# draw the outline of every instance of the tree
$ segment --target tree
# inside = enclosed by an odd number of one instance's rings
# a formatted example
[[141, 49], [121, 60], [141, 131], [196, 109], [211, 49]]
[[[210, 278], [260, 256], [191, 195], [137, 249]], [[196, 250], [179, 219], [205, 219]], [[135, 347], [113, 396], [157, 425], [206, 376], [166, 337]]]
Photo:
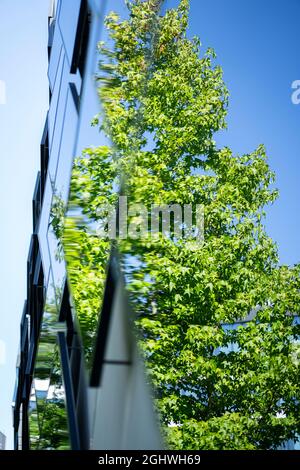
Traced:
[[[205, 209], [204, 244], [196, 246], [188, 240], [166, 236], [117, 240], [129, 291], [136, 313], [141, 345], [151, 380], [155, 387], [157, 403], [169, 447], [182, 449], [274, 449], [288, 439], [295, 439], [300, 431], [298, 378], [299, 374], [299, 326], [295, 320], [300, 311], [299, 266], [279, 266], [276, 244], [267, 236], [264, 225], [264, 206], [275, 201], [278, 192], [271, 187], [275, 177], [269, 167], [264, 146], [242, 156], [234, 155], [229, 148], [217, 148], [213, 138], [214, 133], [225, 128], [228, 93], [222, 78], [222, 69], [214, 65], [215, 55], [211, 49], [202, 55], [199, 38], [187, 39], [189, 1], [182, 0], [177, 9], [168, 10], [162, 17], [157, 14], [156, 1], [129, 1], [129, 18], [123, 21], [113, 12], [105, 20], [111, 41], [99, 44], [99, 93], [103, 111], [93, 122], [110, 137], [112, 145], [88, 150], [76, 161], [71, 184], [71, 207], [77, 206], [78, 218], [67, 217], [64, 238], [64, 246], [77, 309], [82, 318], [88, 310], [87, 332], [92, 336], [102, 290], [110, 241], [96, 238], [91, 224], [99, 221], [99, 207], [105, 202], [115, 203], [118, 189], [133, 203], [142, 203], [149, 208], [153, 204], [203, 204]], [[252, 320], [237, 327], [237, 320], [247, 317], [252, 312]]]

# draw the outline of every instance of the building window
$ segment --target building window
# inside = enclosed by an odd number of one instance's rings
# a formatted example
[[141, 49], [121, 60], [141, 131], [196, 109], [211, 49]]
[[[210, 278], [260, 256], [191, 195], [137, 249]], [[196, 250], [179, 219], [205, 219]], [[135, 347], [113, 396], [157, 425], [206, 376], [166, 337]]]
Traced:
[[45, 188], [49, 159], [49, 144], [48, 123], [48, 117], [47, 117], [44, 129], [40, 147], [40, 156], [41, 178], [41, 200], [42, 200]]
[[87, 54], [88, 43], [89, 39], [91, 18], [91, 14], [89, 10], [87, 0], [82, 0], [79, 15], [74, 47], [73, 55], [72, 59], [70, 72], [74, 74], [79, 70], [80, 74], [82, 78], [84, 72]]

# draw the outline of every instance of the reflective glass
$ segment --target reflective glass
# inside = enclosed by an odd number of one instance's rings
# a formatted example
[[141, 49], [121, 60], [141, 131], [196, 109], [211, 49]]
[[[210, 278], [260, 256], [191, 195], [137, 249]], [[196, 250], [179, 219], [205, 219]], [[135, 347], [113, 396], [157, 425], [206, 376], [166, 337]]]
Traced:
[[50, 379], [34, 380], [32, 390], [29, 408], [30, 447], [32, 450], [59, 450], [70, 449], [69, 435], [67, 415], [65, 400], [65, 393], [63, 385], [61, 369], [59, 359], [58, 347], [55, 346], [52, 369]]
[[58, 311], [55, 296], [55, 287], [50, 276], [40, 336], [30, 399], [29, 408], [30, 445], [31, 449], [66, 449], [70, 448], [66, 409], [65, 406], [65, 394], [62, 382], [62, 377], [58, 347], [57, 342], [57, 327]]
[[62, 245], [60, 238], [62, 234], [53, 223], [58, 217], [63, 219], [65, 207], [68, 199], [69, 184], [73, 158], [74, 154], [74, 144], [77, 127], [77, 123], [78, 117], [73, 98], [70, 89], [67, 90], [67, 99], [63, 125], [62, 136], [60, 148], [57, 171], [54, 188], [54, 196], [52, 205], [50, 221], [52, 221], [49, 226], [48, 234], [48, 238], [55, 289], [56, 297], [59, 304], [65, 277], [65, 265], [63, 257]]
[[76, 74], [70, 74], [70, 83], [74, 83], [75, 85], [76, 91], [78, 96], [80, 96], [81, 92], [82, 83], [82, 79], [80, 74], [78, 70], [77, 70]]
[[[68, 59], [69, 65], [71, 64], [77, 27], [79, 12], [80, 8], [81, 0], [64, 0], [61, 5], [58, 21], [59, 26], [62, 36]], [[72, 12], [72, 21], [70, 21], [70, 12]]]
[[[87, 367], [90, 368], [98, 320], [101, 308], [106, 272], [106, 267], [110, 250], [110, 241], [100, 237], [94, 232], [97, 225], [97, 216], [85, 210], [85, 198], [91, 189], [87, 183], [89, 170], [82, 176], [81, 171], [85, 172], [85, 164], [76, 163], [73, 168], [71, 183], [71, 190], [64, 242], [64, 248], [71, 291], [75, 306], [76, 313], [81, 332]], [[101, 107], [96, 86], [95, 77], [98, 72], [98, 66], [99, 56], [94, 46], [88, 50], [87, 67], [87, 73], [82, 94], [80, 114], [80, 120], [76, 148], [76, 155], [82, 163], [86, 158], [96, 163], [101, 157], [101, 146], [111, 146], [110, 142], [103, 132], [99, 132], [98, 126], [93, 127], [91, 123], [93, 118], [99, 113]], [[98, 41], [102, 40], [105, 34], [102, 22], [96, 17], [91, 29], [91, 44], [95, 45]], [[123, 16], [129, 13], [123, 0], [119, 0], [105, 3], [106, 13], [111, 10], [117, 10]], [[95, 11], [102, 14], [104, 5], [94, 2]]]
[[61, 85], [64, 60], [64, 53], [62, 50], [58, 64], [57, 72], [58, 78], [56, 81], [55, 86], [52, 93], [50, 105], [48, 115], [48, 122], [49, 142], [50, 150], [51, 148], [54, 134], [55, 122], [57, 117], [58, 111], [58, 102], [61, 90]]
[[69, 72], [67, 63], [65, 60], [64, 62], [62, 80], [61, 82], [59, 98], [58, 100], [54, 127], [52, 139], [50, 146], [50, 152], [49, 171], [51, 180], [54, 185], [56, 174], [57, 164], [61, 141], [62, 137], [63, 127], [64, 117], [65, 119], [66, 104], [68, 89]]
[[53, 283], [55, 291], [55, 296], [57, 304], [59, 305], [61, 301], [66, 274], [61, 242], [57, 238], [57, 236], [53, 230], [52, 226], [50, 224], [47, 236], [48, 240], [49, 248], [51, 255], [51, 264], [53, 276]]
[[67, 201], [72, 164], [74, 153], [74, 145], [77, 126], [78, 116], [73, 98], [69, 87], [67, 93], [66, 107], [64, 117], [62, 134], [57, 171], [55, 182], [55, 194], [60, 197], [63, 201]]
[[59, 356], [58, 347], [56, 347], [51, 377], [46, 399], [41, 410], [42, 418], [40, 433], [39, 449], [50, 449], [62, 450], [71, 448], [70, 447], [67, 414], [65, 402], [65, 392], [62, 379], [62, 375]]
[[31, 390], [30, 400], [28, 409], [29, 429], [30, 449], [35, 450], [38, 448], [39, 438], [39, 424], [37, 407], [36, 402], [35, 387], [34, 389], [34, 385]]

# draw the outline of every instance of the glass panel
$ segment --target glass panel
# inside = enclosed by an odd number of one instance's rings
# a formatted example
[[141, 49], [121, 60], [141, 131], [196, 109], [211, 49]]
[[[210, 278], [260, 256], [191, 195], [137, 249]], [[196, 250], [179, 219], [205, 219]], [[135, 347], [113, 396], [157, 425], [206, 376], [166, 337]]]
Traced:
[[56, 345], [53, 366], [50, 380], [50, 384], [48, 389], [46, 398], [40, 406], [39, 416], [40, 430], [39, 449], [59, 450], [70, 449], [70, 447], [67, 414], [65, 402], [65, 393], [62, 380], [62, 374], [59, 359], [58, 347]]
[[62, 376], [57, 341], [57, 326], [58, 313], [55, 296], [55, 288], [50, 276], [40, 337], [32, 386], [29, 408], [30, 446], [31, 449], [66, 449], [70, 448], [68, 433], [67, 417], [65, 405], [65, 395], [62, 383]]
[[57, 321], [57, 310], [53, 286], [52, 276], [50, 275], [46, 298], [37, 355], [36, 359], [35, 368], [30, 401], [29, 412], [30, 440], [30, 446], [33, 450], [39, 448], [40, 432], [42, 424], [44, 406], [47, 397], [50, 380], [51, 372], [53, 365], [56, 342], [56, 334], [51, 330], [51, 326]]
[[48, 75], [50, 87], [52, 91], [53, 91], [57, 75], [58, 64], [60, 55], [62, 48], [62, 40], [61, 36], [60, 29], [55, 27], [53, 41], [51, 51], [50, 59], [48, 69]]
[[49, 143], [50, 148], [51, 150], [54, 133], [56, 119], [58, 114], [57, 110], [59, 95], [60, 97], [61, 88], [62, 76], [64, 61], [64, 53], [62, 50], [59, 61], [57, 72], [58, 78], [56, 81], [55, 86], [52, 93], [48, 116]]
[[[76, 33], [81, 0], [64, 0], [61, 5], [60, 13], [59, 15], [58, 22], [62, 35], [66, 52], [68, 60], [70, 66], [73, 54], [74, 44]], [[70, 21], [70, 12], [72, 12], [72, 21]]]
[[[109, 256], [110, 244], [107, 240], [98, 237], [95, 231], [95, 214], [83, 214], [85, 203], [85, 197], [91, 189], [88, 185], [89, 172], [84, 170], [84, 162], [88, 159], [95, 164], [101, 156], [101, 152], [90, 147], [108, 144], [108, 139], [95, 127], [91, 127], [91, 119], [99, 110], [99, 102], [94, 85], [94, 80], [87, 80], [81, 110], [81, 120], [78, 138], [77, 155], [82, 155], [73, 168], [71, 183], [71, 191], [68, 209], [68, 216], [65, 222], [66, 229], [64, 239], [64, 248], [71, 291], [75, 304], [75, 308], [80, 327], [87, 364], [90, 368], [93, 347], [101, 305], [106, 272], [106, 264]], [[82, 152], [85, 147], [91, 148], [86, 152]]]
[[18, 436], [18, 449], [21, 450], [22, 450], [22, 434], [23, 416], [23, 404], [20, 405], [19, 418]]
[[[94, 339], [96, 334], [99, 315], [101, 308], [106, 272], [106, 267], [110, 250], [110, 241], [106, 238], [100, 237], [96, 230], [99, 220], [95, 210], [86, 211], [89, 194], [96, 190], [99, 204], [102, 197], [106, 201], [114, 196], [116, 189], [113, 185], [105, 184], [99, 190], [99, 181], [89, 184], [93, 176], [92, 167], [98, 165], [100, 170], [102, 161], [109, 160], [111, 156], [105, 154], [105, 146], [110, 146], [110, 141], [97, 126], [92, 127], [91, 122], [94, 116], [98, 115], [101, 105], [95, 85], [95, 76], [98, 70], [98, 64], [99, 56], [92, 47], [89, 51], [88, 64], [92, 73], [86, 77], [85, 85], [82, 96], [76, 153], [79, 157], [73, 168], [71, 183], [71, 191], [68, 209], [68, 216], [65, 222], [66, 229], [64, 240], [64, 249], [67, 265], [68, 277], [82, 336], [86, 361], [89, 369], [91, 361]], [[119, 11], [122, 16], [128, 15], [128, 11], [123, 0], [115, 0], [106, 4], [106, 13], [112, 9]], [[102, 24], [94, 22], [91, 35], [93, 44], [97, 43], [106, 34]], [[94, 11], [103, 13], [103, 5], [93, 2]], [[90, 165], [86, 165], [86, 160], [90, 160]]]
[[51, 180], [54, 185], [56, 174], [57, 164], [61, 141], [63, 128], [63, 124], [64, 120], [67, 100], [67, 95], [69, 86], [68, 84], [69, 76], [69, 72], [66, 60], [65, 59], [63, 67], [63, 73], [61, 82], [60, 91], [57, 107], [56, 113], [55, 124], [53, 133], [52, 140], [50, 147], [50, 152], [49, 171]]
[[45, 191], [43, 200], [43, 204], [39, 224], [39, 228], [38, 232], [39, 244], [41, 252], [44, 272], [48, 273], [50, 266], [50, 262], [49, 249], [46, 236], [47, 234], [49, 219], [50, 210], [52, 199], [52, 194], [53, 196], [51, 184], [48, 174], [46, 181]]
[[95, 87], [95, 82], [94, 77], [87, 77], [82, 99], [82, 105], [80, 110], [81, 116], [79, 131], [78, 135], [77, 148], [76, 155], [79, 155], [85, 148], [93, 146], [105, 145], [109, 145], [110, 141], [103, 133], [99, 133], [99, 130], [97, 126], [92, 127], [91, 122], [92, 118], [99, 113], [100, 107], [99, 99], [97, 95], [97, 91]]
[[77, 74], [70, 74], [70, 83], [74, 83], [76, 88], [76, 91], [78, 95], [79, 97], [81, 93], [82, 82], [82, 79], [80, 74], [78, 70], [76, 73]]
[[68, 89], [66, 107], [64, 119], [62, 135], [56, 179], [55, 178], [54, 196], [51, 211], [51, 224], [48, 231], [48, 238], [55, 289], [58, 304], [61, 298], [63, 285], [65, 278], [65, 264], [63, 258], [63, 254], [61, 241], [64, 214], [66, 203], [68, 198], [69, 184], [72, 165], [75, 136], [76, 135], [78, 115], [75, 106], [71, 92]]

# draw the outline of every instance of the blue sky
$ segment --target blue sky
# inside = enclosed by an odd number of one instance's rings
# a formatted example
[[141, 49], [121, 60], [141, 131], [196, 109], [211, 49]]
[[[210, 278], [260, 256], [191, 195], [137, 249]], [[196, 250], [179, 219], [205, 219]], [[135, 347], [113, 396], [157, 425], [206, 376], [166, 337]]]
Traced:
[[228, 119], [228, 130], [218, 135], [216, 139], [218, 144], [230, 146], [235, 153], [249, 153], [261, 143], [265, 143], [271, 167], [276, 173], [276, 186], [280, 191], [280, 197], [273, 206], [267, 210], [266, 226], [269, 234], [278, 243], [281, 262], [292, 264], [300, 261], [300, 213], [299, 209], [300, 193], [300, 105], [293, 104], [291, 100], [291, 83], [300, 78], [299, 29], [300, 7], [300, 0], [252, 0], [248, 2], [237, 0], [191, 0], [190, 21], [190, 35], [200, 35], [204, 50], [209, 46], [214, 48], [217, 54], [217, 62], [224, 69], [224, 79], [230, 93], [230, 99]]
[[1, 255], [0, 272], [1, 299], [0, 312], [0, 339], [5, 345], [5, 363], [0, 359], [0, 430], [8, 435], [8, 445], [12, 446], [12, 418], [11, 405], [15, 376], [15, 368], [19, 338], [19, 323], [26, 292], [26, 262], [32, 228], [31, 203], [35, 180], [39, 165], [39, 146], [48, 105], [47, 66], [47, 31], [48, 0], [0, 0], [0, 79], [6, 83], [6, 104], [0, 104], [0, 218], [1, 222], [0, 239], [0, 251]]
[[[218, 145], [229, 145], [235, 152], [246, 153], [255, 149], [259, 143], [265, 143], [269, 156], [270, 164], [277, 174], [277, 186], [280, 190], [280, 198], [274, 206], [268, 210], [267, 226], [269, 233], [278, 243], [282, 262], [293, 264], [299, 261], [300, 223], [300, 165], [299, 161], [300, 137], [300, 106], [293, 105], [291, 99], [291, 83], [300, 78], [300, 63], [298, 22], [300, 17], [300, 0], [253, 0], [247, 3], [236, 0], [191, 0], [190, 35], [200, 35], [204, 47], [213, 46], [217, 53], [217, 62], [224, 68], [224, 79], [230, 91], [230, 102], [228, 120], [228, 130], [217, 137]], [[0, 353], [2, 341], [6, 348], [4, 365], [0, 355], [0, 430], [8, 434], [8, 445], [12, 445], [11, 412], [10, 408], [15, 378], [15, 367], [19, 337], [19, 323], [26, 292], [26, 261], [32, 227], [31, 202], [36, 175], [39, 165], [39, 145], [48, 105], [47, 64], [47, 26], [48, 0], [0, 0], [0, 79], [6, 83], [6, 105], [0, 104], [0, 215], [1, 219], [0, 244], [1, 255], [0, 280], [2, 300], [0, 310]]]

